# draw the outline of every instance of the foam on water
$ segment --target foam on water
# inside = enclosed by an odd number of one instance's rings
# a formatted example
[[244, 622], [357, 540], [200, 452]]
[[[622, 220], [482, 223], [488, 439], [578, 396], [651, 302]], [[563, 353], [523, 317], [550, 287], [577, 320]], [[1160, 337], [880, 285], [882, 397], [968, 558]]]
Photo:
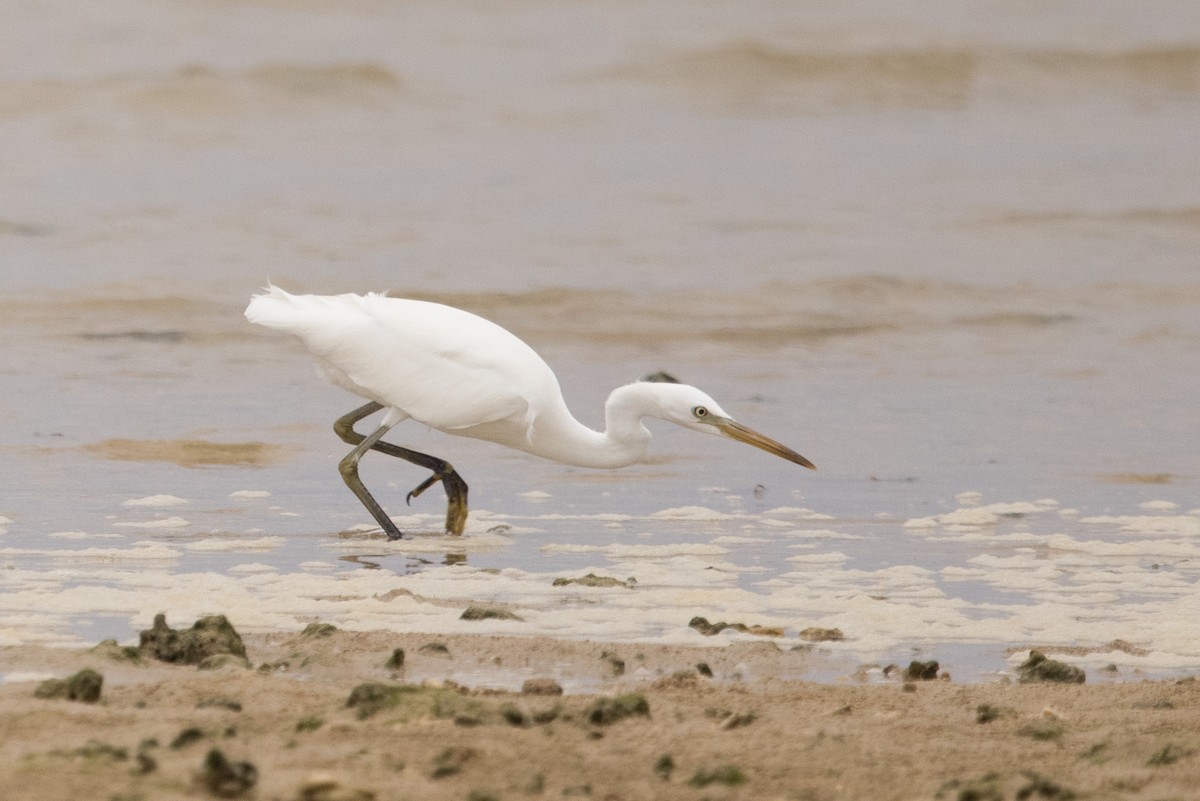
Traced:
[[[796, 643], [799, 630], [812, 626], [842, 629], [845, 640], [819, 646], [848, 664], [891, 658], [914, 646], [935, 654], [939, 643], [969, 645], [997, 653], [1013, 645], [1092, 644], [1093, 650], [1068, 659], [1086, 667], [1111, 664], [1143, 674], [1184, 669], [1200, 657], [1200, 636], [1192, 587], [1200, 572], [1196, 530], [1176, 524], [1197, 516], [1157, 515], [1089, 516], [1078, 521], [1095, 535], [1090, 539], [1053, 530], [1061, 519], [1055, 504], [1041, 500], [961, 507], [916, 528], [888, 522], [886, 527], [918, 540], [962, 542], [957, 527], [974, 530], [960, 564], [864, 564], [878, 537], [877, 527], [813, 512], [792, 516], [833, 527], [794, 530], [795, 537], [844, 542], [854, 548], [793, 553], [806, 544], [783, 534], [792, 554], [766, 566], [746, 557], [778, 541], [780, 508], [715, 521], [757, 534], [685, 535], [693, 525], [707, 531], [714, 523], [710, 515], [650, 514], [632, 521], [652, 539], [672, 542], [584, 544], [554, 541], [554, 531], [541, 531], [543, 554], [590, 557], [567, 574], [611, 576], [629, 586], [553, 586], [562, 569], [427, 564], [419, 569], [349, 569], [349, 563], [306, 560], [288, 569], [275, 562], [232, 561], [220, 572], [187, 568], [190, 553], [286, 552], [286, 538], [186, 536], [170, 545], [144, 541], [117, 548], [5, 548], [0, 553], [10, 564], [1, 576], [6, 614], [0, 642], [71, 643], [74, 621], [98, 613], [126, 617], [131, 630], [148, 625], [156, 608], [183, 618], [222, 611], [246, 631], [292, 630], [315, 618], [346, 628], [534, 635], [715, 645], [756, 637], [735, 632], [707, 639], [686, 624], [696, 615], [782, 629], [781, 648]], [[485, 531], [462, 538], [421, 535], [394, 544], [368, 538], [317, 543], [388, 566], [403, 554], [459, 553], [470, 560], [523, 547], [511, 535]], [[465, 604], [498, 603], [517, 612], [520, 620], [460, 621]], [[960, 665], [959, 678], [983, 677], [999, 669], [994, 661]], [[519, 526], [522, 517], [484, 513], [491, 527]], [[1129, 654], [1104, 647], [1117, 639], [1141, 646]], [[989, 516], [963, 524], [965, 509]], [[1142, 536], [1127, 540], [1129, 526]], [[604, 514], [587, 521], [601, 526]]]
[[144, 529], [172, 529], [185, 528], [191, 525], [188, 520], [178, 516], [174, 516], [167, 518], [162, 518], [145, 521], [124, 521], [112, 523], [115, 527]]
[[126, 500], [120, 505], [129, 507], [169, 508], [189, 504], [190, 502], [186, 500], [172, 495], [164, 494], [160, 494], [139, 498]]
[[184, 544], [183, 548], [190, 551], [235, 551], [239, 552], [252, 551], [267, 551], [279, 548], [286, 542], [285, 538], [277, 536], [266, 536], [252, 539], [206, 538]]

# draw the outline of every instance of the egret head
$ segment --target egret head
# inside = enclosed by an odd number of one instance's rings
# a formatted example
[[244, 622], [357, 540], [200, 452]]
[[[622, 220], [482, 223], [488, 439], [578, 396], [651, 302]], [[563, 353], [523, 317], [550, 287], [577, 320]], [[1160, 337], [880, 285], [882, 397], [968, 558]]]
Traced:
[[661, 417], [684, 427], [703, 433], [726, 437], [748, 444], [795, 463], [811, 469], [817, 469], [813, 463], [793, 450], [768, 437], [732, 419], [713, 398], [697, 388], [683, 384], [655, 383], [654, 393], [658, 398], [661, 410]]

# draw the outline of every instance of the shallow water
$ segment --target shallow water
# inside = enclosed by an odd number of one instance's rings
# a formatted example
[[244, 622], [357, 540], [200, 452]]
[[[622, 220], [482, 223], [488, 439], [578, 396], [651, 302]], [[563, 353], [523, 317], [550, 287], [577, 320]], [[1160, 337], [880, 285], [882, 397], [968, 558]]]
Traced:
[[[130, 0], [93, 12], [65, 4], [19, 4], [0, 34], [0, 213], [3, 457], [0, 642], [126, 639], [164, 608], [175, 621], [222, 611], [245, 629], [295, 628], [316, 617], [348, 627], [509, 632], [711, 643], [686, 625], [693, 616], [786, 627], [785, 648], [808, 626], [840, 627], [847, 640], [819, 646], [848, 665], [938, 657], [959, 680], [978, 680], [1008, 668], [1007, 649], [1066, 645], [1096, 652], [1064, 656], [1091, 669], [1116, 664], [1117, 678], [1189, 671], [1200, 659], [1196, 585], [1200, 535], [1200, 417], [1194, 364], [1200, 344], [1200, 13], [1188, 5], [925, 6], [917, 13], [868, 2], [831, 7], [574, 4], [195, 3], [167, 8]], [[328, 426], [357, 401], [317, 382], [297, 346], [252, 329], [240, 316], [248, 295], [268, 279], [294, 291], [383, 290], [452, 303], [496, 319], [534, 345], [554, 367], [580, 420], [596, 426], [609, 388], [661, 368], [704, 388], [741, 420], [792, 446], [821, 466], [817, 474], [736, 445], [657, 428], [653, 463], [613, 473], [564, 468], [406, 424], [392, 438], [451, 459], [470, 483], [474, 513], [462, 542], [433, 535], [444, 510], [436, 488], [405, 509], [402, 496], [423, 476], [379, 456], [364, 461], [363, 476], [414, 539], [386, 544], [335, 473], [343, 448]], [[524, 622], [458, 622], [464, 601], [510, 603]], [[635, 589], [552, 588], [551, 579], [591, 572], [638, 580]]]

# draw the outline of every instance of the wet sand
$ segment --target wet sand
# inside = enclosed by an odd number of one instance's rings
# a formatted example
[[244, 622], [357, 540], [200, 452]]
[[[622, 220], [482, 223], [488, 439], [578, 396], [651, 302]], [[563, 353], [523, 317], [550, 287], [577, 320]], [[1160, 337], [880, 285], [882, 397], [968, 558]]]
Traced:
[[[130, 662], [119, 648], [68, 650], [25, 646], [0, 649], [0, 667], [10, 678], [0, 689], [0, 779], [8, 799], [142, 798], [251, 797], [263, 799], [708, 798], [846, 799], [1187, 798], [1200, 781], [1200, 685], [1193, 680], [1100, 685], [999, 683], [964, 686], [941, 680], [828, 685], [780, 679], [781, 651], [767, 642], [712, 649], [481, 636], [332, 631], [247, 636], [249, 668], [232, 663], [206, 670], [143, 659]], [[36, 678], [67, 676], [88, 666], [105, 676], [101, 699], [95, 704], [34, 698]], [[347, 706], [356, 686], [371, 683], [406, 687], [391, 704]], [[226, 783], [207, 784], [202, 766], [215, 748], [233, 767]], [[525, 679], [548, 679], [587, 691], [548, 695], [519, 692]], [[480, 679], [471, 686], [441, 680], [451, 670], [476, 670]], [[236, 777], [248, 775], [241, 762], [252, 763], [256, 784], [242, 793]], [[399, 670], [385, 666], [397, 647], [406, 655]]]
[[[962, 682], [990, 681], [1007, 668], [1006, 649], [1038, 644], [1085, 649], [1069, 661], [1092, 672], [1112, 661], [1128, 677], [1178, 678], [1200, 665], [1200, 537], [1194, 374], [1198, 327], [1200, 14], [1179, 4], [1102, 2], [1094, 8], [936, 3], [908, 9], [878, 0], [836, 6], [579, 3], [574, 5], [339, 2], [320, 0], [185, 4], [111, 0], [98, 12], [63, 3], [16, 4], [0, 37], [0, 160], [7, 171], [0, 203], [0, 377], [11, 401], [0, 409], [0, 644], [74, 645], [133, 636], [159, 607], [183, 616], [225, 611], [247, 633], [287, 630], [317, 618], [351, 630], [482, 632], [456, 619], [461, 602], [500, 602], [523, 617], [489, 633], [697, 645], [693, 615], [783, 629], [790, 645], [806, 627], [840, 628], [847, 636], [829, 650], [850, 663], [936, 657]], [[599, 428], [610, 389], [660, 369], [706, 390], [733, 415], [815, 461], [818, 473], [727, 444], [656, 428], [652, 463], [614, 473], [575, 470], [405, 424], [394, 442], [450, 460], [471, 486], [472, 515], [461, 543], [431, 534], [445, 515], [439, 491], [404, 501], [426, 475], [378, 456], [365, 461], [364, 480], [412, 539], [384, 544], [336, 471], [346, 449], [329, 425], [360, 401], [317, 381], [296, 345], [254, 330], [241, 314], [250, 295], [269, 280], [296, 292], [386, 291], [461, 306], [506, 326], [546, 357], [580, 421]], [[637, 582], [637, 589], [556, 587], [553, 581], [592, 573]], [[835, 679], [844, 669], [790, 676]], [[1138, 651], [1104, 651], [1119, 639]]]

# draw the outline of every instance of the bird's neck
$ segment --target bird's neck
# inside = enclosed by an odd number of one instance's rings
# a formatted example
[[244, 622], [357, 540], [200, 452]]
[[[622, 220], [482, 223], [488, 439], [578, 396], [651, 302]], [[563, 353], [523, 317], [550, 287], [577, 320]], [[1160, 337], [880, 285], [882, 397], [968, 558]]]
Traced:
[[605, 406], [606, 427], [604, 432], [598, 432], [580, 423], [563, 407], [562, 412], [566, 415], [554, 415], [555, 419], [539, 419], [531, 450], [544, 457], [568, 464], [593, 468], [614, 468], [626, 466], [642, 460], [647, 453], [651, 435], [641, 420], [647, 416], [657, 416], [659, 406], [652, 394], [642, 390], [646, 385], [636, 383], [617, 388], [610, 394]]

